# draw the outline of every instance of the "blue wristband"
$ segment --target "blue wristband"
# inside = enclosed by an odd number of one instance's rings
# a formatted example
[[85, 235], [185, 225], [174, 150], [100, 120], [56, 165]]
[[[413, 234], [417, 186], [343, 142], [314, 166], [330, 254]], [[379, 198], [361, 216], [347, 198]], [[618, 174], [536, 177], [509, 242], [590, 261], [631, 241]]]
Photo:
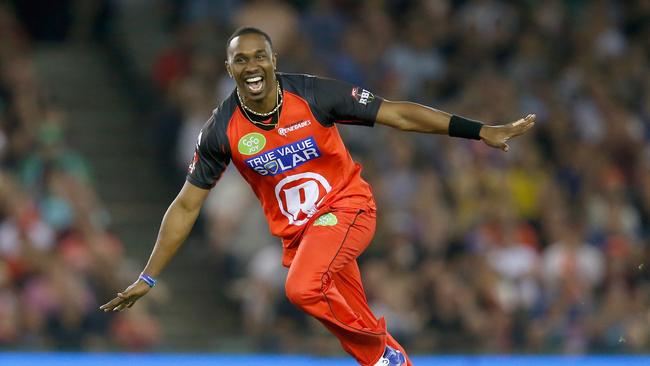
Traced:
[[152, 277], [146, 274], [142, 273], [141, 275], [140, 273], [139, 279], [146, 283], [150, 288], [153, 288], [156, 284], [156, 280]]

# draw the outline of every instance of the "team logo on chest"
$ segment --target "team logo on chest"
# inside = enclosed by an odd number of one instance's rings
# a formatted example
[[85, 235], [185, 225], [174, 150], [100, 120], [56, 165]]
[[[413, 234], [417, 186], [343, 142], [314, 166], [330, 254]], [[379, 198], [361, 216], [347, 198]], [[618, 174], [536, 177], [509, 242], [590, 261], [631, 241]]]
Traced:
[[273, 176], [293, 169], [309, 161], [322, 156], [313, 137], [309, 137], [304, 139], [266, 151], [254, 157], [244, 160], [247, 165], [261, 175], [265, 176], [268, 175]]
[[[326, 196], [332, 189], [331, 185], [322, 175], [312, 172], [306, 172], [288, 176], [278, 182], [275, 188], [275, 193], [280, 211], [288, 220], [290, 225], [300, 226], [305, 224], [318, 211], [318, 207]], [[336, 224], [336, 218], [333, 214], [329, 214], [334, 218], [325, 215], [318, 219], [321, 225], [328, 225], [332, 226]]]

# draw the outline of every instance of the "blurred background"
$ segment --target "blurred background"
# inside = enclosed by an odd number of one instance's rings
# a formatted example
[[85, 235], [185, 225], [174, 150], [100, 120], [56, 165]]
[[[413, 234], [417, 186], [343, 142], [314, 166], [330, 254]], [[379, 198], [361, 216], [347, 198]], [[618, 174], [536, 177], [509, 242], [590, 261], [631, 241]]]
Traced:
[[279, 240], [271, 237], [256, 199], [232, 166], [213, 191], [191, 236], [159, 280], [160, 284], [128, 312], [105, 314], [96, 309], [135, 279], [148, 259], [164, 211], [182, 185], [200, 127], [234, 86], [224, 71], [225, 40], [238, 26], [251, 25], [267, 31], [273, 40], [280, 70], [333, 77], [360, 85], [385, 98], [414, 101], [472, 118], [501, 124], [535, 112], [539, 119], [534, 131], [512, 142], [508, 154], [469, 140], [399, 132], [388, 128], [339, 127], [354, 158], [365, 166], [363, 176], [373, 186], [379, 209], [376, 239], [360, 260], [368, 299], [376, 313], [386, 315], [389, 330], [413, 354], [470, 353], [648, 353], [650, 345], [650, 1], [558, 1], [432, 0], [426, 1], [280, 0], [0, 0], [0, 349], [92, 351], [217, 351], [343, 355], [336, 339], [286, 301]]

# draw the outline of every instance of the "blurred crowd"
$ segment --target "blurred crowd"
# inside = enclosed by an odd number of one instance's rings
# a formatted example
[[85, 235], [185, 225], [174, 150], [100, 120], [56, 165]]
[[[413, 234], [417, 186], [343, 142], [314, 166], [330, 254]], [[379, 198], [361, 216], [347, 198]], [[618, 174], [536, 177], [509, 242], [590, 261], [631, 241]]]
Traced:
[[[167, 153], [167, 166], [175, 165], [180, 178], [184, 175], [198, 131], [214, 107], [234, 88], [224, 69], [225, 39], [237, 26], [254, 25], [271, 34], [281, 70], [329, 76], [364, 86], [384, 98], [414, 101], [483, 121], [508, 122], [532, 112], [539, 117], [534, 131], [514, 141], [508, 154], [472, 141], [404, 133], [386, 128], [339, 127], [354, 157], [365, 166], [363, 175], [373, 186], [378, 204], [378, 234], [360, 261], [369, 300], [377, 314], [385, 314], [390, 331], [413, 352], [647, 352], [650, 348], [650, 97], [650, 1], [579, 1], [507, 2], [488, 0], [446, 1], [220, 1], [173, 1], [169, 25], [170, 42], [152, 64], [151, 79], [165, 103], [158, 117], [161, 154]], [[215, 188], [205, 209], [205, 237], [214, 251], [214, 265], [232, 286], [227, 290], [244, 327], [231, 331], [255, 339], [256, 349], [269, 351], [328, 350], [327, 335], [288, 304], [283, 294], [284, 271], [280, 266], [280, 243], [269, 235], [256, 199], [231, 167]]]
[[107, 350], [111, 349], [136, 350], [146, 349], [158, 343], [160, 333], [157, 319], [147, 313], [147, 304], [131, 314], [109, 317], [98, 310], [98, 305], [114, 296], [114, 291], [135, 276], [125, 260], [122, 241], [110, 231], [110, 216], [97, 196], [91, 167], [85, 158], [66, 144], [66, 112], [39, 78], [34, 56], [33, 27], [29, 31], [18, 19], [16, 8], [8, 2], [0, 1], [0, 349]]
[[[150, 0], [151, 4], [164, 5], [166, 46], [159, 50], [146, 76], [158, 99], [153, 115], [161, 172], [177, 185], [182, 182], [200, 129], [212, 110], [235, 87], [224, 71], [225, 40], [237, 26], [258, 26], [271, 35], [281, 71], [318, 74], [360, 85], [387, 99], [409, 100], [482, 121], [501, 123], [535, 112], [539, 120], [532, 132], [513, 141], [507, 154], [475, 141], [401, 132], [383, 127], [338, 126], [348, 147], [364, 168], [363, 177], [373, 186], [378, 205], [377, 234], [371, 246], [359, 259], [368, 299], [376, 313], [385, 315], [391, 333], [413, 353], [476, 352], [647, 352], [650, 348], [650, 45], [650, 1], [563, 0], [533, 1], [459, 0], [290, 0]], [[129, 280], [117, 279], [125, 263], [121, 241], [110, 232], [110, 218], [96, 196], [89, 163], [65, 145], [65, 113], [39, 84], [30, 55], [30, 43], [9, 7], [0, 5], [0, 294], [0, 346], [94, 348], [118, 346], [136, 350], [153, 346], [159, 337], [155, 318], [146, 317], [148, 306], [137, 306], [111, 321], [95, 310], [99, 302]], [[249, 339], [252, 351], [340, 353], [336, 339], [289, 304], [284, 295], [284, 270], [280, 264], [280, 241], [270, 236], [256, 198], [231, 165], [211, 194], [200, 219], [204, 240], [212, 254], [210, 271], [217, 274], [215, 290], [226, 294], [218, 309], [235, 309], [236, 325], [216, 337]]]

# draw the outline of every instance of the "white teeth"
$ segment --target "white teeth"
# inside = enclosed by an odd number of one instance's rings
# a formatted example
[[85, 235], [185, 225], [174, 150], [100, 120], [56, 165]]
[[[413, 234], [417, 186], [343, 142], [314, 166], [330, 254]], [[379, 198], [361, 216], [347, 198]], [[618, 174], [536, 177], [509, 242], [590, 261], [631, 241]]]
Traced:
[[245, 79], [247, 83], [252, 83], [257, 82], [262, 80], [262, 77], [260, 76], [256, 76], [258, 77], [254, 77], [246, 79]]

